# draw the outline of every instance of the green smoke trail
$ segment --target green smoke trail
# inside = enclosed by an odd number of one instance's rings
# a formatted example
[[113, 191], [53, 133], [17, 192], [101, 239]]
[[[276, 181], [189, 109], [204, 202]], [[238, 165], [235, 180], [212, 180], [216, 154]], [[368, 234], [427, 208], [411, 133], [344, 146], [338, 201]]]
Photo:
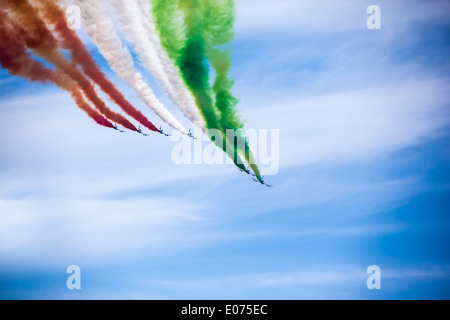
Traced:
[[152, 13], [155, 19], [156, 28], [160, 37], [161, 43], [171, 59], [176, 63], [179, 57], [181, 51], [185, 44], [183, 25], [183, 19], [179, 7], [179, 0], [151, 0], [152, 6]]
[[213, 86], [213, 90], [215, 94], [215, 104], [220, 113], [220, 121], [222, 126], [225, 131], [229, 129], [236, 130], [238, 141], [233, 145], [237, 147], [239, 153], [244, 156], [252, 169], [259, 180], [261, 180], [259, 170], [247, 140], [240, 129], [243, 129], [244, 125], [237, 112], [236, 107], [239, 101], [232, 93], [234, 84], [234, 80], [229, 76], [232, 62], [230, 44], [234, 37], [234, 33], [235, 10], [234, 0], [201, 0], [203, 4], [203, 36], [206, 47], [206, 54], [216, 74]]
[[220, 130], [223, 134], [225, 143], [221, 147], [233, 160], [236, 165], [242, 170], [246, 170], [234, 145], [227, 140], [225, 129], [220, 120], [220, 115], [214, 105], [213, 92], [210, 85], [209, 76], [209, 67], [205, 59], [206, 53], [205, 42], [203, 36], [202, 1], [196, 0], [180, 0], [180, 7], [184, 14], [184, 20], [186, 31], [186, 43], [178, 59], [178, 65], [182, 73], [184, 79], [190, 88], [196, 100], [198, 106], [206, 122], [207, 128]]
[[[170, 57], [179, 68], [184, 80], [194, 97], [201, 113], [206, 123], [207, 129], [217, 129], [223, 133], [223, 141], [225, 144], [220, 145], [215, 141], [216, 145], [224, 150], [241, 170], [246, 170], [236, 148], [226, 139], [226, 132], [221, 120], [221, 115], [216, 108], [213, 96], [215, 92], [210, 84], [209, 73], [209, 67], [206, 60], [206, 49], [203, 28], [203, 10], [204, 4], [202, 0], [166, 0], [164, 1], [152, 0], [152, 9], [157, 29], [160, 35], [161, 42]], [[183, 24], [180, 24], [180, 17], [184, 17]]]

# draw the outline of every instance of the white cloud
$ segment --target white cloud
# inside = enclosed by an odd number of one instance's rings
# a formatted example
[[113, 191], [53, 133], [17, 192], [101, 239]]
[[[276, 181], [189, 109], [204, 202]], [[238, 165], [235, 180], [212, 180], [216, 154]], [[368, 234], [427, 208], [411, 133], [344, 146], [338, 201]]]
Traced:
[[[306, 0], [302, 1], [290, 0], [280, 0], [276, 2], [269, 0], [239, 0], [237, 4], [237, 26], [238, 33], [261, 33], [285, 31], [290, 33], [321, 32], [325, 31], [334, 33], [366, 29], [366, 21], [369, 16], [365, 11], [374, 2], [369, 0], [348, 0], [340, 1], [318, 0]], [[419, 23], [423, 21], [438, 20], [445, 21], [448, 17], [450, 5], [447, 1], [434, 1], [432, 6], [429, 1], [413, 1], [405, 0], [395, 1], [379, 0], [375, 3], [381, 7], [382, 19], [382, 29], [390, 30], [409, 27], [410, 23]]]
[[179, 250], [197, 238], [188, 237], [181, 243], [179, 238], [186, 234], [193, 225], [202, 224], [203, 218], [199, 215], [206, 207], [168, 198], [151, 197], [144, 200], [122, 201], [79, 200], [65, 199], [36, 199], [4, 200], [0, 201], [0, 236], [0, 253], [4, 264], [24, 262], [43, 267], [63, 263], [102, 263], [163, 253], [169, 245], [173, 251]]
[[361, 90], [330, 94], [304, 99], [298, 98], [292, 102], [281, 102], [277, 105], [248, 109], [245, 113], [250, 128], [269, 128], [280, 129], [281, 143], [281, 153], [280, 162], [282, 167], [304, 165], [323, 162], [334, 163], [349, 161], [364, 160], [385, 155], [393, 151], [416, 146], [430, 139], [438, 137], [441, 129], [448, 125], [448, 89], [447, 81], [425, 80], [420, 82], [412, 82], [395, 85], [379, 86]]
[[[97, 126], [79, 111], [67, 95], [62, 93], [12, 99], [0, 102], [0, 240], [1, 263], [23, 265], [30, 263], [43, 267], [86, 262], [91, 265], [168, 254], [181, 250], [258, 237], [358, 236], [391, 234], [404, 230], [408, 225], [381, 224], [369, 227], [340, 225], [335, 227], [311, 225], [301, 228], [285, 221], [274, 227], [257, 230], [246, 226], [249, 220], [256, 224], [255, 216], [285, 218], [281, 210], [333, 204], [333, 209], [320, 215], [324, 222], [340, 206], [345, 209], [343, 219], [357, 211], [359, 217], [395, 205], [417, 192], [419, 180], [414, 177], [378, 181], [321, 177], [322, 168], [386, 158], [392, 152], [415, 146], [439, 136], [440, 132], [448, 123], [448, 81], [423, 76], [418, 67], [393, 65], [376, 47], [370, 55], [351, 53], [359, 47], [351, 40], [344, 40], [337, 51], [330, 69], [319, 73], [310, 83], [311, 93], [299, 86], [285, 87], [272, 85], [286, 76], [284, 69], [275, 74], [265, 74], [266, 57], [249, 60], [252, 77], [267, 79], [267, 86], [240, 87], [244, 95], [259, 98], [247, 100], [241, 106], [249, 128], [275, 128], [281, 130], [281, 166], [285, 172], [300, 168], [301, 174], [281, 176], [280, 183], [270, 190], [262, 190], [231, 167], [213, 166], [173, 166], [170, 161], [172, 143], [157, 134], [147, 138], [131, 133], [121, 134]], [[268, 31], [293, 33], [354, 31], [365, 27], [365, 2], [355, 1], [284, 1], [238, 1], [238, 36], [246, 36]], [[170, 284], [177, 290], [193, 287], [234, 290], [243, 286], [262, 288], [298, 284], [338, 283], [361, 275], [353, 270], [256, 275], [177, 281]], [[401, 11], [403, 2], [381, 2], [387, 25], [393, 21], [389, 16], [398, 17], [397, 26], [405, 26], [425, 15], [427, 19], [441, 16], [441, 8], [413, 4], [418, 10]], [[302, 58], [303, 43], [299, 43], [276, 55], [271, 62], [289, 66], [290, 61]], [[370, 69], [359, 69], [353, 67], [376, 56], [380, 57]], [[295, 69], [293, 73], [298, 79], [304, 76]], [[361, 79], [376, 78], [370, 84]], [[319, 54], [328, 48], [315, 48]], [[150, 119], [156, 118], [143, 108]], [[339, 82], [345, 89], [334, 86]]]
[[[200, 246], [249, 238], [265, 238], [285, 236], [304, 237], [322, 235], [357, 236], [400, 232], [405, 226], [391, 225], [349, 227], [345, 226], [302, 229], [266, 228], [257, 232], [253, 229], [234, 227], [255, 214], [292, 207], [301, 207], [335, 202], [357, 211], [359, 216], [376, 211], [415, 192], [415, 179], [374, 182], [360, 181], [316, 180], [315, 173], [303, 174], [303, 178], [285, 179], [267, 195], [262, 208], [255, 207], [252, 197], [235, 198], [238, 209], [220, 217], [223, 212], [213, 207], [220, 198], [216, 191], [221, 190], [221, 179], [211, 179], [225, 172], [216, 167], [178, 167], [171, 165], [169, 157], [171, 144], [158, 136], [146, 138], [130, 133], [123, 135], [97, 126], [78, 110], [66, 95], [58, 94], [2, 102], [1, 110], [3, 119], [9, 119], [0, 126], [0, 142], [9, 153], [1, 153], [5, 168], [0, 186], [1, 238], [0, 254], [4, 263], [31, 263], [48, 267], [57, 263], [73, 263], [72, 259], [94, 263], [138, 258], [144, 252], [147, 257]], [[428, 81], [420, 84], [412, 83], [394, 87], [389, 86], [310, 98], [280, 105], [275, 112], [272, 106], [249, 110], [251, 121], [269, 129], [276, 125], [282, 127], [282, 167], [354, 161], [379, 156], [396, 149], [415, 145], [423, 139], [432, 137], [446, 121], [442, 114], [442, 106], [446, 100], [446, 82]], [[179, 184], [172, 195], [169, 185]], [[286, 114], [295, 115], [286, 121]], [[201, 179], [208, 179], [204, 186]], [[361, 197], [347, 201], [356, 195]], [[193, 182], [197, 187], [191, 190]]]
[[[192, 299], [201, 299], [205, 297], [212, 299], [239, 299], [250, 296], [254, 299], [360, 299], [373, 299], [373, 291], [366, 289], [366, 281], [369, 276], [366, 271], [367, 266], [349, 265], [333, 265], [331, 266], [316, 266], [313, 271], [307, 269], [295, 271], [288, 269], [284, 272], [231, 275], [219, 277], [209, 277], [171, 280], [147, 278], [150, 287], [157, 287], [161, 292], [170, 293], [171, 298], [181, 299], [188, 297]], [[450, 273], [448, 266], [424, 266], [420, 268], [381, 268], [382, 294], [391, 294], [397, 291], [402, 291], [413, 283], [447, 280]], [[409, 292], [413, 295], [417, 292]], [[405, 279], [409, 280], [405, 284]], [[386, 288], [386, 283], [390, 284]]]

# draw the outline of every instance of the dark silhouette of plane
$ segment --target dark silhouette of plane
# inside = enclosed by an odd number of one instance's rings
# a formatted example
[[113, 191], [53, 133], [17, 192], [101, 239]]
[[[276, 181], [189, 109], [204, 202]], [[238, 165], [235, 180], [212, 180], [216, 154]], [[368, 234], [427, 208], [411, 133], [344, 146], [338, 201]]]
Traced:
[[140, 126], [139, 125], [137, 132], [145, 136], [149, 136], [149, 134], [147, 134], [143, 133]]
[[261, 180], [255, 179], [253, 179], [255, 182], [260, 183], [260, 184], [270, 188], [274, 186], [268, 184], [264, 181], [264, 177], [263, 176]]
[[164, 133], [164, 130], [163, 132], [162, 127], [160, 127], [159, 133], [168, 137], [172, 135]]
[[195, 138], [191, 132], [191, 130], [189, 130], [188, 137], [189, 137], [195, 140], [198, 140], [198, 138]]
[[119, 129], [117, 125], [118, 124], [115, 124], [113, 129], [120, 132], [120, 133], [124, 133], [125, 131]]
[[240, 168], [239, 167], [240, 172], [241, 172], [254, 176], [256, 176], [251, 172], [249, 167], [247, 167], [246, 170], [244, 170]]

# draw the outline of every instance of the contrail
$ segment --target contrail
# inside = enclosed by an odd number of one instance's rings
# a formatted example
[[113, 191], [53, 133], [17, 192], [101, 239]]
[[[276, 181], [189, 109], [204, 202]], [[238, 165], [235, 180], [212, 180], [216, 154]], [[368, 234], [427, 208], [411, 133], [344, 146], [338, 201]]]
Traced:
[[69, 77], [59, 70], [55, 70], [45, 67], [42, 63], [35, 60], [30, 56], [23, 44], [20, 43], [14, 33], [14, 28], [10, 26], [6, 25], [7, 21], [7, 15], [0, 11], [0, 63], [2, 67], [8, 70], [10, 74], [16, 75], [29, 80], [45, 83], [53, 83], [57, 85], [62, 89], [68, 91], [78, 106], [83, 111], [98, 124], [110, 128], [115, 128], [109, 121], [94, 109], [85, 101], [79, 88]]
[[73, 61], [80, 65], [86, 75], [92, 79], [115, 103], [120, 106], [123, 111], [150, 130], [159, 133], [159, 129], [151, 122], [138, 110], [132, 106], [110, 80], [106, 78], [105, 74], [101, 71], [76, 33], [67, 27], [65, 12], [59, 5], [59, 1], [49, 0], [41, 0], [36, 3], [39, 12], [47, 22], [51, 24], [58, 35], [62, 47], [70, 51]]
[[[149, 0], [138, 0], [137, 3], [139, 5], [141, 14], [136, 13], [133, 17], [133, 11], [122, 8], [129, 8], [130, 2], [122, 0], [109, 0], [124, 17], [121, 21], [124, 29], [127, 26], [134, 26], [134, 30], [129, 29], [130, 41], [134, 44], [144, 66], [151, 72], [151, 64], [156, 60], [152, 59], [154, 55], [150, 55], [151, 49], [147, 49], [153, 46], [159, 56], [160, 62], [167, 79], [169, 83], [159, 83], [173, 103], [177, 105], [187, 118], [192, 122], [197, 125], [205, 132], [205, 124], [196, 105], [195, 99], [184, 83], [179, 71], [167, 53], [163, 48], [160, 38], [156, 29], [155, 20], [151, 14], [152, 8], [151, 4]], [[140, 15], [142, 24], [127, 24], [130, 19], [137, 19]], [[130, 4], [134, 8], [134, 2]], [[146, 35], [140, 35], [143, 31]], [[131, 35], [135, 35], [133, 40]]]
[[206, 51], [206, 55], [212, 66], [216, 74], [213, 86], [213, 90], [215, 95], [215, 104], [217, 109], [220, 113], [220, 120], [222, 127], [226, 130], [231, 129], [235, 131], [239, 140], [237, 144], [240, 154], [244, 156], [257, 177], [261, 181], [261, 176], [257, 165], [247, 140], [242, 133], [244, 124], [235, 108], [239, 101], [232, 93], [234, 81], [229, 75], [232, 63], [231, 52], [231, 48], [228, 47], [234, 36], [235, 7], [234, 0], [201, 0], [203, 12], [203, 38], [205, 42]]
[[[137, 132], [137, 128], [122, 115], [111, 110], [107, 106], [98, 96], [93, 85], [78, 69], [75, 64], [63, 58], [58, 46], [58, 40], [54, 37], [41, 19], [37, 15], [33, 14], [34, 10], [27, 1], [2, 0], [1, 2], [6, 8], [11, 9], [15, 19], [9, 21], [16, 33], [16, 37], [25, 44], [28, 48], [33, 50], [38, 55], [62, 70], [68, 74], [82, 89], [85, 95], [105, 117], [114, 122], [118, 123], [128, 129]], [[22, 22], [22, 25], [18, 25], [16, 21]]]
[[[164, 121], [176, 130], [184, 134], [188, 134], [188, 132], [173, 116], [162, 104], [156, 97], [152, 90], [144, 80], [141, 74], [135, 67], [133, 59], [128, 49], [122, 43], [114, 28], [113, 24], [107, 13], [106, 8], [102, 1], [94, 0], [77, 0], [76, 3], [81, 9], [83, 23], [86, 31], [98, 48], [101, 53], [118, 76], [124, 79], [127, 84], [134, 90], [142, 101], [149, 107]], [[129, 2], [123, 7], [123, 11], [127, 11], [129, 7], [133, 7], [133, 2]], [[139, 16], [134, 19], [139, 19]]]

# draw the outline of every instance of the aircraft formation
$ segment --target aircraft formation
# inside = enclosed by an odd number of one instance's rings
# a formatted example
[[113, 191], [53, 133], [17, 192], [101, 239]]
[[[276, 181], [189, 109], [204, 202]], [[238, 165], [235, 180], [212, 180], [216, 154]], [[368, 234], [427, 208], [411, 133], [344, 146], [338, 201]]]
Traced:
[[[192, 0], [138, 0], [134, 1], [118, 0], [72, 0], [79, 9], [80, 24], [114, 73], [125, 81], [127, 85], [152, 112], [158, 118], [173, 129], [194, 140], [198, 140], [162, 103], [146, 80], [146, 72], [152, 75], [160, 89], [188, 120], [203, 131], [212, 129], [219, 130], [226, 139], [221, 143], [211, 139], [217, 147], [223, 150], [242, 171], [245, 162], [249, 167], [243, 171], [252, 176], [255, 181], [265, 186], [272, 187], [263, 180], [246, 136], [237, 136], [238, 142], [234, 152], [228, 152], [228, 146], [235, 144], [226, 135], [226, 130], [239, 130], [245, 127], [237, 109], [239, 99], [233, 95], [234, 78], [231, 73], [232, 55], [231, 46], [234, 35], [235, 1], [202, 0], [202, 6]], [[99, 125], [123, 133], [133, 131], [147, 137], [153, 132], [170, 137], [161, 127], [157, 127], [142, 111], [132, 104], [105, 73], [76, 30], [67, 23], [72, 17], [66, 2], [52, 0], [0, 0], [0, 65], [12, 75], [21, 77], [31, 82], [50, 83], [69, 93], [78, 107], [92, 120]], [[101, 91], [117, 109], [111, 109], [108, 102], [100, 95]], [[136, 58], [132, 53], [132, 47], [136, 53]], [[139, 62], [143, 68], [137, 68]]]
[[246, 168], [246, 170], [239, 169], [240, 172], [245, 173], [252, 176], [253, 181], [269, 188], [272, 188], [273, 186], [274, 185], [267, 184], [265, 181], [264, 176], [261, 177], [261, 180], [257, 179], [257, 178], [255, 174], [251, 172], [249, 168]]
[[[114, 124], [113, 129], [121, 133], [124, 133], [127, 132], [119, 128], [117, 124]], [[149, 136], [149, 134], [143, 132], [140, 126], [139, 126], [136, 132], [144, 136]], [[161, 126], [160, 128], [157, 132], [167, 137], [170, 137], [171, 135], [164, 132]], [[185, 135], [195, 140], [198, 140], [198, 138], [195, 138], [192, 134], [190, 130], [188, 134]]]

